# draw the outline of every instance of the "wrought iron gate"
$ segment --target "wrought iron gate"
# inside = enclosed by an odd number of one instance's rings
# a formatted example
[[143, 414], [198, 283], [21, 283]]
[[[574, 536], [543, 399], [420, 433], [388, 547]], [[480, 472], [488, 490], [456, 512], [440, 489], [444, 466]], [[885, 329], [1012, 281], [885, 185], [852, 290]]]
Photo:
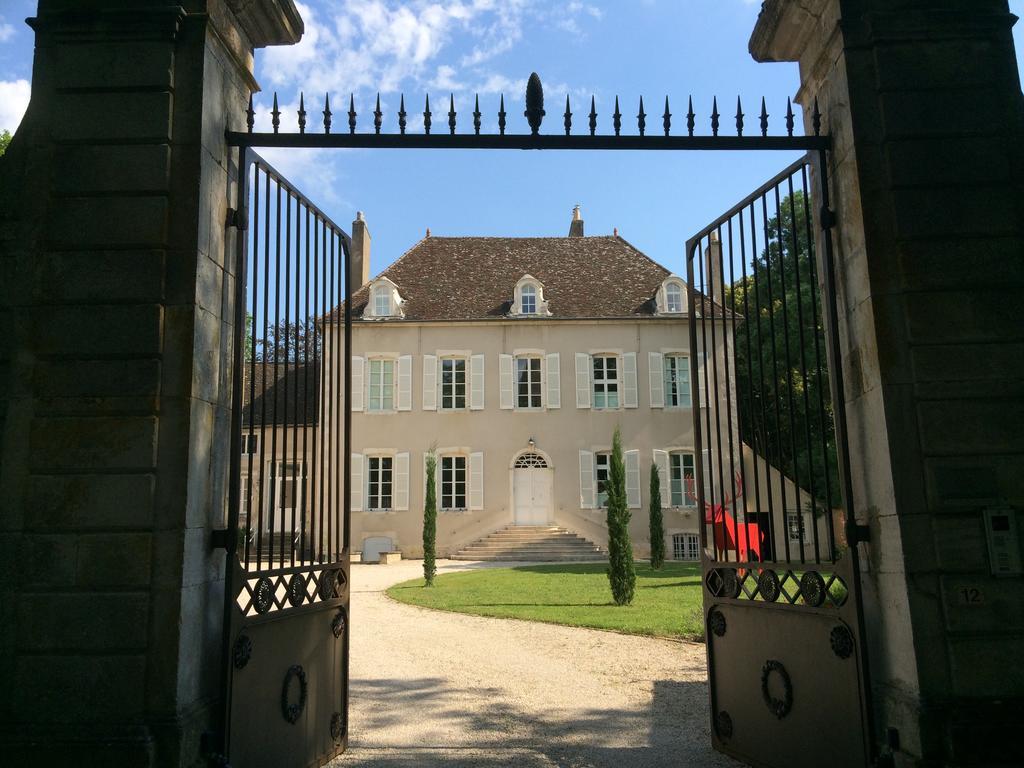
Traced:
[[782, 768], [806, 766], [866, 766], [870, 758], [870, 719], [857, 546], [864, 534], [850, 513], [850, 489], [836, 320], [836, 306], [825, 164], [818, 163], [822, 232], [820, 253], [815, 249], [809, 179], [813, 166], [809, 157], [795, 163], [687, 241], [687, 255], [693, 400], [697, 467], [695, 495], [704, 517], [701, 532], [704, 597], [713, 740], [717, 749], [752, 764]]
[[[693, 402], [709, 406], [694, 409], [697, 477], [706, 478], [691, 491], [707, 514], [701, 533], [714, 743], [716, 748], [754, 764], [769, 766], [865, 765], [872, 745], [855, 542], [862, 532], [846, 514], [850, 496], [842, 409], [830, 405], [843, 402], [838, 358], [825, 163], [818, 162], [823, 254], [814, 254], [810, 223], [809, 160], [792, 166], [687, 242], [691, 354]], [[251, 454], [240, 453], [242, 442], [268, 426], [251, 411], [268, 379], [240, 374], [245, 339], [239, 334], [237, 346], [236, 409], [232, 529], [247, 533], [229, 581], [230, 642], [225, 646], [232, 764], [250, 766], [253, 754], [273, 765], [312, 765], [343, 749], [346, 742], [348, 525], [348, 465], [298, 451], [292, 435], [294, 461], [268, 474], [271, 479], [292, 476], [291, 488], [314, 488], [326, 505], [316, 526], [288, 505], [290, 528], [278, 513], [280, 479], [254, 486]], [[738, 98], [734, 117], [722, 119], [716, 98], [710, 106], [709, 132], [700, 129], [692, 100], [675, 127], [667, 96], [663, 114], [648, 123], [641, 97], [633, 134], [626, 134], [617, 96], [609, 133], [601, 133], [594, 98], [584, 122], [574, 116], [568, 95], [555, 133], [540, 132], [546, 114], [541, 80], [534, 72], [527, 83], [524, 115], [530, 132], [505, 133], [509, 117], [502, 94], [497, 115], [498, 134], [483, 134], [479, 97], [473, 104], [471, 128], [460, 129], [453, 95], [445, 112], [433, 113], [425, 97], [421, 133], [410, 130], [404, 94], [389, 132], [378, 96], [371, 127], [359, 127], [354, 96], [339, 116], [332, 112], [328, 95], [309, 123], [303, 95], [298, 96], [297, 131], [282, 128], [276, 93], [270, 114], [272, 131], [256, 131], [256, 112], [250, 98], [245, 131], [227, 131], [226, 140], [240, 152], [243, 183], [251, 163], [255, 171], [252, 217], [252, 248], [239, 247], [239, 271], [264, 290], [263, 304], [250, 292], [254, 318], [262, 306], [278, 311], [266, 296], [267, 285], [278, 287], [282, 251], [288, 281], [290, 236], [281, 237], [280, 203], [271, 228], [270, 192], [282, 190], [297, 212], [286, 206], [285, 233], [299, 227], [300, 212], [325, 234], [311, 261], [337, 290], [331, 297], [314, 291], [313, 314], [322, 319], [347, 295], [347, 236], [254, 154], [252, 147], [300, 148], [614, 150], [801, 150], [823, 160], [830, 146], [816, 102], [811, 115], [812, 135], [796, 135], [792, 104], [785, 105], [785, 134], [769, 135], [769, 112], [763, 98], [756, 121], [747, 121]], [[330, 355], [324, 348], [319, 371], [314, 445], [334, 456], [349, 454], [347, 389], [334, 376], [349, 380], [347, 351]], [[315, 326], [341, 350], [348, 350], [350, 318], [345, 314], [343, 335], [334, 321]], [[341, 671], [337, 689], [315, 688], [332, 663]], [[254, 264], [262, 212], [263, 273]], [[312, 241], [297, 232], [294, 255]], [[795, 321], [798, 341], [779, 331]], [[431, 133], [434, 115], [447, 121]], [[324, 634], [341, 629], [337, 644]], [[274, 500], [263, 518], [265, 495]], [[345, 401], [331, 411], [340, 390]], [[256, 347], [255, 324], [247, 338]]]
[[234, 766], [319, 766], [344, 749], [347, 742], [348, 681], [349, 529], [348, 457], [350, 440], [349, 373], [349, 237], [252, 149], [240, 149], [239, 205], [233, 221], [238, 230], [234, 366], [227, 567], [223, 667], [226, 698], [223, 760]]

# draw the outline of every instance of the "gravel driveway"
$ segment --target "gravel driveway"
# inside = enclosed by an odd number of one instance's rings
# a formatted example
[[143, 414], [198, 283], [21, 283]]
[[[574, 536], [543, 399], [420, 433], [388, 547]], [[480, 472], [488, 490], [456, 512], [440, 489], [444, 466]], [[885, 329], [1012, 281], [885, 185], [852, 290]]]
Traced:
[[[489, 768], [495, 766], [584, 768], [739, 766], [711, 750], [708, 730], [706, 672], [704, 646], [522, 621], [467, 616], [412, 607], [392, 601], [382, 591], [390, 585], [422, 574], [420, 560], [387, 566], [352, 565], [352, 611], [350, 751], [331, 764], [332, 768], [347, 766], [457, 766]], [[439, 573], [509, 564], [438, 561]]]

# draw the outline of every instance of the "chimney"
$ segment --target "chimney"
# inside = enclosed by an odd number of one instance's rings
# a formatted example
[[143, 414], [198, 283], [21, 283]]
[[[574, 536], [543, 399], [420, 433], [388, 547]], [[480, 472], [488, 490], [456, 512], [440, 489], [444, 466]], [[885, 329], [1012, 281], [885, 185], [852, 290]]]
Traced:
[[709, 245], [705, 252], [705, 295], [709, 296], [715, 301], [722, 304], [722, 252], [717, 231], [711, 231]]
[[353, 294], [370, 280], [370, 254], [371, 238], [365, 221], [363, 212], [358, 211], [351, 227], [351, 238], [352, 244], [349, 265], [349, 277], [351, 284], [351, 290]]
[[584, 223], [581, 214], [580, 204], [577, 204], [573, 210], [573, 215], [568, 236], [571, 237], [584, 237]]

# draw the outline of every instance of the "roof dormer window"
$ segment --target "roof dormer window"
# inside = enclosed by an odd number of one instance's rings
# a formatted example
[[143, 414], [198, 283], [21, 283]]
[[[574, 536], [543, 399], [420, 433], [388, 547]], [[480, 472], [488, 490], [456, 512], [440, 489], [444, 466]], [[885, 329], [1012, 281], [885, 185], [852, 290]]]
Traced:
[[524, 315], [532, 315], [537, 313], [537, 304], [536, 287], [531, 284], [524, 284], [521, 290], [521, 313]]
[[509, 312], [512, 316], [527, 317], [549, 316], [551, 313], [548, 308], [548, 302], [544, 299], [543, 286], [537, 279], [528, 274], [522, 277], [515, 286], [512, 304]]
[[656, 297], [657, 314], [683, 314], [686, 310], [686, 298], [685, 285], [682, 280], [675, 275], [671, 275], [663, 281], [658, 290]]
[[369, 292], [369, 298], [363, 313], [364, 318], [372, 319], [396, 317], [404, 317], [404, 312], [402, 306], [404, 302], [395, 283], [385, 277], [380, 277], [370, 283]]

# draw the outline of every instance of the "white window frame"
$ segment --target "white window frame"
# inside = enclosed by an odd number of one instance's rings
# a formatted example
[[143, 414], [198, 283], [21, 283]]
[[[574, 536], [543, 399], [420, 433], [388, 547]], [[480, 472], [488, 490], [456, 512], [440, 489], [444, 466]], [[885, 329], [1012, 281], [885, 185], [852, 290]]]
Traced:
[[[366, 511], [375, 512], [391, 511], [395, 509], [396, 477], [396, 461], [394, 456], [390, 454], [371, 454], [366, 457], [366, 494], [364, 507]], [[385, 498], [383, 491], [385, 470], [389, 475], [387, 499], [390, 503], [386, 505], [382, 503]], [[377, 476], [376, 484], [378, 485], [376, 495], [373, 491], [375, 472]], [[386, 470], [383, 465], [385, 460], [391, 464]], [[377, 463], [376, 470], [373, 464]]]
[[[366, 411], [370, 413], [391, 413], [396, 411], [398, 362], [394, 357], [372, 357], [367, 360], [366, 387]], [[386, 407], [384, 376], [386, 362], [391, 365], [391, 396], [390, 407]], [[375, 362], [380, 366], [379, 397], [379, 404], [378, 408], [373, 407], [375, 394], [373, 381], [374, 375], [373, 371]]]
[[[525, 315], [537, 315], [538, 295], [537, 287], [532, 283], [524, 283], [520, 289], [520, 314]], [[528, 309], [527, 298], [530, 300]]]
[[[676, 353], [664, 353], [662, 357], [662, 364], [663, 368], [662, 375], [665, 408], [688, 409], [692, 407], [691, 378], [690, 361], [688, 355]], [[679, 388], [679, 361], [685, 361], [685, 368], [686, 378], [685, 387]], [[676, 402], [673, 401], [670, 383], [676, 383]], [[674, 377], [670, 381], [670, 370], [674, 372]]]
[[[469, 409], [470, 399], [470, 360], [464, 356], [451, 355], [440, 357], [438, 361], [438, 411], [464, 411]], [[446, 406], [444, 374], [445, 363], [451, 363], [453, 380], [451, 384], [452, 389], [451, 400], [452, 405]], [[455, 363], [462, 362], [462, 399], [464, 404], [460, 407], [454, 404], [458, 401], [458, 390], [459, 384], [457, 380]]]
[[[293, 511], [301, 512], [303, 508], [307, 477], [307, 467], [304, 461], [278, 459], [269, 461], [271, 470], [269, 480], [270, 486], [266, 502], [265, 516], [268, 521], [271, 508], [277, 513], [285, 514]], [[281, 501], [284, 496], [283, 487], [284, 483], [293, 483], [297, 486], [293, 489], [293, 506], [282, 506]], [[299, 467], [297, 475], [290, 468], [295, 466]], [[283, 472], [282, 467], [288, 467], [287, 471]], [[285, 521], [290, 524], [290, 519]], [[279, 521], [276, 525], [281, 526]]]
[[[695, 457], [693, 451], [675, 450], [669, 452], [668, 459], [669, 492], [668, 496], [669, 506], [679, 508], [695, 508], [697, 504], [695, 479], [696, 471]], [[693, 483], [692, 493], [687, 494], [685, 458], [690, 459], [690, 476]], [[680, 504], [676, 502], [675, 487], [678, 483]], [[678, 478], [676, 471], [676, 460], [678, 456]]]
[[[601, 353], [591, 355], [591, 408], [597, 410], [617, 410], [622, 408], [623, 396], [622, 355], [614, 353]], [[615, 360], [615, 379], [609, 379], [607, 361], [611, 359]], [[609, 387], [614, 386], [615, 405], [608, 405]], [[599, 360], [603, 361], [601, 367], [602, 378], [598, 381], [597, 370]], [[598, 398], [599, 394], [603, 396], [604, 404], [598, 405]]]
[[377, 317], [388, 317], [392, 315], [390, 289], [385, 285], [379, 285], [374, 287], [373, 292], [373, 314]]
[[[544, 409], [545, 375], [544, 377], [545, 360], [543, 354], [521, 354], [514, 356], [513, 363], [514, 409], [519, 410], [530, 410], [535, 411]], [[522, 382], [520, 376], [520, 361], [527, 362], [527, 391], [526, 395], [528, 404], [524, 406], [520, 404]], [[533, 388], [535, 384], [537, 389], [536, 395], [537, 403], [532, 402], [534, 397]], [[536, 366], [536, 383], [533, 379], [533, 366]]]
[[[612, 451], [595, 451], [593, 455], [594, 457], [594, 472], [593, 476], [594, 488], [594, 500], [595, 508], [605, 508], [607, 504], [608, 495], [606, 490], [602, 490], [602, 482], [607, 483], [610, 478], [610, 471]], [[601, 477], [602, 471], [604, 474], [604, 481]]]
[[[438, 457], [439, 486], [437, 495], [439, 507], [442, 511], [466, 511], [469, 507], [470, 477], [469, 479], [470, 463], [469, 457], [464, 453], [445, 453]], [[456, 503], [460, 494], [457, 491], [458, 483], [458, 460], [462, 461], [462, 498], [464, 503], [460, 506]], [[450, 460], [452, 477], [450, 481], [446, 480], [446, 463]], [[445, 492], [446, 482], [452, 482], [452, 488], [450, 493]]]
[[[806, 512], [795, 510], [787, 510], [786, 515], [786, 532], [790, 542], [800, 544], [801, 534], [805, 545], [810, 542], [807, 531], [808, 523]], [[794, 525], [795, 521], [799, 521], [799, 526]]]
[[700, 547], [699, 534], [695, 533], [682, 532], [672, 534], [673, 556], [673, 560], [693, 562], [700, 560]]
[[[675, 280], [666, 281], [665, 288], [665, 312], [675, 314], [684, 312], [684, 291], [681, 283]], [[677, 307], [673, 308], [673, 291], [677, 293], [678, 303]]]
[[248, 455], [254, 455], [258, 453], [259, 447], [259, 442], [260, 434], [255, 432], [251, 433], [246, 432], [242, 436], [242, 448], [241, 452], [243, 456]]

